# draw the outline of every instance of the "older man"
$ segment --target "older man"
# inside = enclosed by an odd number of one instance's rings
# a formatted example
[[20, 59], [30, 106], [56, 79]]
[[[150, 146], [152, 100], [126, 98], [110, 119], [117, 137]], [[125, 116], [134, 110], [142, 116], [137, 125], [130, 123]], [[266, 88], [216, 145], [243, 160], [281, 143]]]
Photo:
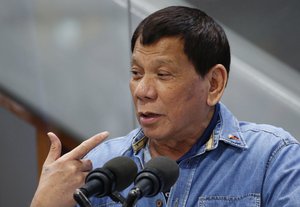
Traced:
[[[86, 160], [80, 160], [81, 156], [85, 154], [99, 142], [106, 137], [106, 133], [97, 136], [68, 154], [60, 157], [58, 148], [50, 151], [40, 183], [39, 187], [33, 201], [32, 206], [65, 206], [73, 206], [72, 192], [82, 184], [85, 175], [91, 168], [90, 159], [94, 168], [100, 167], [107, 161], [114, 157], [121, 156], [129, 157], [134, 160], [140, 171], [151, 158], [159, 156], [166, 156], [176, 161], [180, 169], [180, 175], [174, 186], [167, 191], [150, 198], [142, 198], [137, 202], [137, 206], [189, 206], [300, 206], [300, 145], [290, 134], [281, 129], [268, 125], [261, 125], [238, 121], [228, 109], [220, 101], [227, 83], [230, 65], [230, 50], [226, 35], [221, 27], [210, 17], [198, 9], [175, 6], [160, 10], [150, 15], [139, 24], [132, 37], [132, 58], [130, 87], [140, 128], [134, 130], [126, 136], [108, 140], [99, 145], [86, 155]], [[121, 206], [108, 197], [100, 198], [92, 197], [91, 201], [94, 206]], [[63, 163], [64, 169], [59, 174], [66, 174], [70, 171], [77, 174], [80, 179], [76, 180], [71, 176], [63, 183], [59, 179], [64, 176], [56, 176], [59, 167], [58, 163]], [[56, 192], [51, 194], [52, 202], [43, 201], [43, 193], [53, 191], [50, 186], [55, 186]], [[53, 134], [49, 134], [54, 145], [59, 143], [58, 138]], [[65, 197], [54, 200], [63, 192], [67, 192]], [[120, 193], [127, 195], [129, 188]]]

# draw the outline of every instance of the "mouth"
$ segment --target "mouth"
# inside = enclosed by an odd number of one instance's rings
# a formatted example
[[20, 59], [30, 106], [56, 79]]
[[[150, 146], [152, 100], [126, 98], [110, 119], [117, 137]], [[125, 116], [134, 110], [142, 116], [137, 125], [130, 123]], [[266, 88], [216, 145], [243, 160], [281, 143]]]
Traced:
[[157, 122], [162, 115], [160, 114], [155, 113], [151, 112], [139, 112], [138, 115], [140, 124], [145, 126], [146, 125], [155, 124], [153, 123]]
[[148, 118], [157, 117], [161, 115], [159, 114], [158, 114], [150, 112], [140, 112], [138, 113], [139, 117]]

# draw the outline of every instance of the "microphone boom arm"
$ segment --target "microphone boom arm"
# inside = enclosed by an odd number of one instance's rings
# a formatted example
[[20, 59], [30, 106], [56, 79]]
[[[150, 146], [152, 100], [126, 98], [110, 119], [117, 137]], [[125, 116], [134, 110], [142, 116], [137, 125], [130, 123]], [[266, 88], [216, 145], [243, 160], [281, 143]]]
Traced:
[[142, 194], [140, 189], [139, 188], [135, 188], [133, 189], [129, 192], [126, 200], [123, 204], [122, 207], [133, 207], [141, 196], [141, 194]]

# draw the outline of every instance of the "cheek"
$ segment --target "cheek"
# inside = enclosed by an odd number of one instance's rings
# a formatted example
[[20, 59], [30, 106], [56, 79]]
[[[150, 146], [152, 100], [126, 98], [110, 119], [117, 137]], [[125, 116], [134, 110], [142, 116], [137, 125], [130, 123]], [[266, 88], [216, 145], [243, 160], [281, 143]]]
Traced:
[[135, 85], [131, 80], [129, 83], [129, 87], [131, 94], [131, 95], [134, 101], [134, 95], [136, 87], [136, 83]]
[[[186, 86], [181, 88], [181, 89], [178, 93], [178, 94], [177, 98], [183, 102], [188, 105], [194, 103], [198, 103], [202, 102], [205, 98], [206, 94], [205, 86], [203, 84], [199, 84], [199, 82], [192, 82], [192, 81], [188, 83], [190, 84], [186, 84]], [[176, 100], [176, 97], [175, 98]]]
[[135, 108], [137, 107], [137, 100], [134, 94], [135, 94], [136, 86], [137, 85], [131, 82], [129, 84], [129, 88], [131, 93], [131, 97]]
[[[173, 115], [176, 116], [184, 116], [185, 114], [189, 116], [198, 111], [201, 110], [201, 107], [206, 104], [206, 100], [207, 94], [205, 88], [206, 87], [201, 87], [195, 83], [191, 83], [184, 87], [179, 88], [181, 89], [173, 90], [173, 91], [169, 97], [169, 103], [167, 106], [169, 111], [171, 110]], [[168, 106], [172, 106], [173, 107], [168, 107]]]

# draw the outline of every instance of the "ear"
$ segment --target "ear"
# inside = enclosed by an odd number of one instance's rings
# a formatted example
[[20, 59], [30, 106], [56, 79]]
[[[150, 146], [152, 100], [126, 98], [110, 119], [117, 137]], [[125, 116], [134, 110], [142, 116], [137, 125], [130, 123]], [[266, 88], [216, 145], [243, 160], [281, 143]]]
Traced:
[[225, 89], [228, 77], [226, 69], [222, 64], [218, 64], [212, 67], [207, 75], [208, 80], [210, 84], [209, 87], [208, 95], [207, 99], [207, 103], [209, 106], [213, 106], [217, 104], [220, 100], [222, 96]]

